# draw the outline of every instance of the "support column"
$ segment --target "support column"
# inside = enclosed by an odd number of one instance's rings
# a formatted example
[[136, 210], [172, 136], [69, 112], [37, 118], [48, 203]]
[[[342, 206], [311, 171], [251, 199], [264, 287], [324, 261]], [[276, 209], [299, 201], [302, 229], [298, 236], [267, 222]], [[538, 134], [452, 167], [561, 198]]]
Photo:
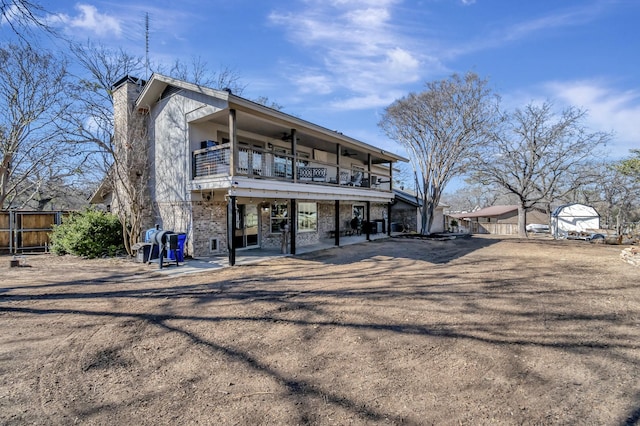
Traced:
[[336, 148], [336, 176], [336, 180], [339, 187], [340, 185], [340, 170], [341, 150], [341, 145], [337, 143]]
[[236, 110], [234, 109], [229, 109], [229, 138], [231, 146], [229, 151], [230, 159], [229, 157], [230, 176], [236, 176], [236, 170], [238, 154], [237, 127]]
[[391, 218], [392, 208], [392, 204], [391, 202], [387, 204], [387, 222], [386, 224], [387, 228], [387, 232], [388, 236], [391, 236]]
[[236, 259], [235, 234], [236, 212], [236, 196], [229, 196], [227, 207], [227, 237], [228, 255], [229, 265], [234, 267]]
[[366, 234], [366, 240], [369, 241], [370, 241], [371, 226], [370, 215], [370, 201], [366, 201], [366, 215], [367, 221], [366, 219], [367, 224], [366, 229], [367, 227]]
[[339, 200], [335, 200], [335, 218], [334, 227], [335, 231], [334, 236], [334, 240], [335, 246], [339, 246], [340, 244], [340, 202]]
[[290, 202], [289, 212], [290, 216], [290, 253], [295, 256], [296, 253], [296, 247], [297, 225], [297, 208], [296, 199], [291, 199]]
[[297, 154], [296, 129], [291, 129], [291, 138], [292, 138], [291, 142], [292, 162], [292, 166], [293, 182], [296, 183], [297, 181]]

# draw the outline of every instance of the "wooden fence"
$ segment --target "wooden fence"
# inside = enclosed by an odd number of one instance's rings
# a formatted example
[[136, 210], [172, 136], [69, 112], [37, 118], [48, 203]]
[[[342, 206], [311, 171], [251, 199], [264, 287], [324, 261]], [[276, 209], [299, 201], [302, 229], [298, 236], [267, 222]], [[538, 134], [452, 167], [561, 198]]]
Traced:
[[56, 211], [49, 212], [33, 211], [0, 211], [0, 252], [7, 253], [19, 253], [33, 251], [48, 251], [50, 243], [49, 238], [49, 234], [53, 230], [53, 226], [61, 223], [64, 212]]
[[471, 222], [471, 233], [478, 234], [510, 235], [518, 235], [518, 225], [509, 223], [491, 223], [475, 222]]

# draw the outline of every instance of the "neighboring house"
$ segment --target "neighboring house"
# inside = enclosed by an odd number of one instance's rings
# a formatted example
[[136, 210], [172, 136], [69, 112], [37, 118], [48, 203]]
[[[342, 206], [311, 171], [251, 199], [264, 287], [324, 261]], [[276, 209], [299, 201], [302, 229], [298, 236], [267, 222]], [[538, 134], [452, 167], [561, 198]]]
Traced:
[[600, 216], [593, 207], [577, 203], [572, 203], [559, 206], [551, 213], [551, 233], [554, 238], [561, 238], [565, 237], [572, 232], [579, 233], [586, 232], [600, 228]]
[[[398, 230], [404, 230], [404, 232], [414, 232], [421, 233], [422, 227], [421, 209], [424, 201], [415, 194], [393, 188], [395, 199], [391, 209], [391, 224]], [[444, 232], [448, 228], [444, 221], [444, 209], [450, 206], [440, 204], [435, 208], [431, 231], [433, 233], [437, 233]]]
[[[392, 180], [393, 163], [407, 159], [347, 136], [224, 91], [199, 86], [155, 73], [146, 84], [139, 86], [130, 78], [124, 78], [114, 86], [114, 100], [120, 91], [125, 91], [121, 98], [134, 99], [134, 110], [146, 115], [150, 170], [149, 189], [154, 217], [148, 218], [149, 227], [157, 223], [164, 229], [187, 234], [185, 253], [197, 257], [227, 252], [233, 264], [236, 250], [254, 248], [280, 248], [285, 234], [292, 254], [298, 247], [311, 245], [330, 238], [337, 246], [345, 234], [350, 234], [351, 221], [355, 217], [364, 222], [362, 233], [377, 232], [379, 228], [369, 224], [375, 222], [386, 224], [393, 199]], [[109, 189], [95, 194], [94, 203], [110, 199]], [[124, 122], [120, 117], [127, 112], [115, 106], [114, 123]], [[389, 233], [390, 226], [382, 226]]]
[[[518, 234], [518, 205], [498, 205], [485, 208], [469, 213], [462, 213], [450, 214], [449, 216], [458, 220], [460, 228], [470, 233], [483, 234], [513, 235]], [[545, 224], [549, 223], [549, 219], [547, 215], [544, 211], [537, 209], [533, 209], [526, 212], [526, 225], [533, 224]]]

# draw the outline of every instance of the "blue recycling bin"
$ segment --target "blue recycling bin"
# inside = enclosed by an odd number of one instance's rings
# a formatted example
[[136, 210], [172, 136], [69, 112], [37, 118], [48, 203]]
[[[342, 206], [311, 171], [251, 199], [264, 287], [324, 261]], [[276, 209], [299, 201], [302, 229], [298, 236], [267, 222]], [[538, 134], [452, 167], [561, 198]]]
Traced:
[[168, 250], [168, 258], [171, 260], [176, 260], [179, 262], [184, 262], [184, 247], [186, 239], [186, 233], [178, 233], [178, 248], [175, 250]]

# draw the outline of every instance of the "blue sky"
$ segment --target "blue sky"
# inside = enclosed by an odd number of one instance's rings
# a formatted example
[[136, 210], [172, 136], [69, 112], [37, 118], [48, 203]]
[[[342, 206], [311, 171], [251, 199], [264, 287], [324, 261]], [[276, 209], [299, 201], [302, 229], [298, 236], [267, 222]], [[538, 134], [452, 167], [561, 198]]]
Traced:
[[640, 0], [543, 0], [525, 1], [503, 0], [250, 0], [168, 1], [164, 0], [96, 1], [41, 0], [41, 4], [58, 18], [53, 21], [66, 35], [80, 41], [90, 39], [138, 54], [144, 54], [144, 15], [150, 14], [150, 61], [168, 64], [177, 59], [188, 61], [198, 55], [216, 71], [225, 66], [234, 69], [247, 86], [243, 95], [252, 99], [263, 95], [285, 107], [284, 111], [397, 153], [403, 152], [384, 136], [376, 125], [385, 106], [409, 92], [422, 90], [424, 82], [471, 70], [490, 80], [491, 85], [503, 98], [503, 107], [519, 107], [533, 101], [551, 100], [559, 108], [571, 104], [588, 110], [590, 129], [616, 132], [608, 151], [612, 158], [626, 156], [630, 148], [640, 148]]

